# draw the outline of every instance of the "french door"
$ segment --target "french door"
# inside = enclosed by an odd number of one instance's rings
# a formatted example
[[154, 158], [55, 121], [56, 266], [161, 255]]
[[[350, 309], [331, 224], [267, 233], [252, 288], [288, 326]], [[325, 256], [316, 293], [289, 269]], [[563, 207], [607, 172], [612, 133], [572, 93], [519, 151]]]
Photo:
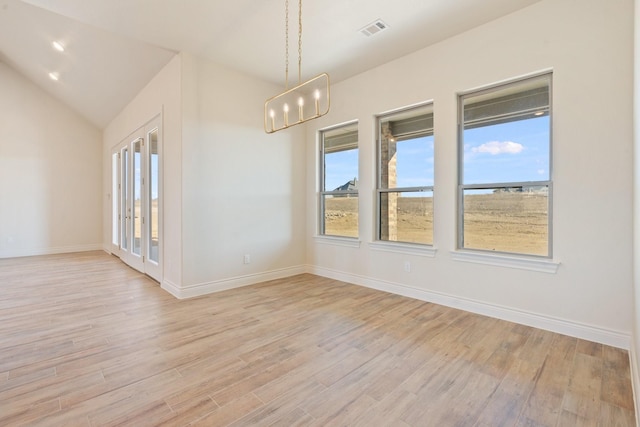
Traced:
[[161, 147], [160, 118], [158, 117], [135, 132], [112, 151], [112, 252], [120, 257], [125, 263], [138, 270], [147, 274], [160, 282], [162, 274], [161, 263], [162, 252], [161, 247], [161, 172], [160, 163]]

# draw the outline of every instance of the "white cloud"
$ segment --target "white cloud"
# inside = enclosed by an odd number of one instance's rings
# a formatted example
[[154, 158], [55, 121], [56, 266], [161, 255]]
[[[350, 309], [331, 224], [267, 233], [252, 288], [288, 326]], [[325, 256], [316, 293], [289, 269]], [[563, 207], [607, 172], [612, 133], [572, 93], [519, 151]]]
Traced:
[[540, 175], [544, 175], [546, 171], [543, 169], [538, 169], [537, 172]]
[[523, 145], [515, 142], [509, 141], [492, 141], [483, 144], [477, 147], [472, 147], [472, 152], [477, 153], [488, 153], [492, 155], [505, 154], [516, 154], [521, 152], [525, 149]]

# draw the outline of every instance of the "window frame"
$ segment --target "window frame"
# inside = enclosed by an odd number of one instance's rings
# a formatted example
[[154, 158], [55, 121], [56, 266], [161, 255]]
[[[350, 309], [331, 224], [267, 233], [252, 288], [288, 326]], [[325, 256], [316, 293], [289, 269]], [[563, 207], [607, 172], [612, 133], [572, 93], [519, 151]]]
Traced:
[[[521, 257], [528, 258], [549, 260], [553, 258], [553, 72], [549, 70], [472, 90], [458, 93], [457, 101], [458, 119], [457, 145], [458, 151], [457, 231], [456, 249], [460, 251]], [[465, 109], [464, 100], [469, 97], [489, 94], [510, 87], [516, 87], [528, 81], [532, 81], [537, 79], [546, 79], [548, 84], [548, 100], [549, 134], [549, 168], [547, 180], [532, 181], [488, 182], [477, 184], [464, 184], [464, 136], [465, 126], [464, 115]], [[469, 248], [464, 246], [464, 196], [465, 190], [488, 190], [518, 188], [525, 187], [547, 187], [547, 255], [542, 255], [519, 252], [502, 251], [476, 248]]]
[[[358, 240], [360, 235], [359, 226], [360, 222], [359, 201], [359, 193], [358, 189], [352, 190], [326, 190], [325, 185], [325, 175], [326, 168], [325, 157], [326, 153], [325, 148], [325, 135], [329, 132], [344, 128], [355, 126], [355, 131], [358, 135], [356, 142], [358, 153], [357, 165], [358, 169], [358, 176], [355, 178], [359, 181], [360, 167], [359, 124], [358, 119], [346, 122], [318, 130], [319, 150], [319, 170], [318, 213], [318, 236], [334, 239], [345, 239]], [[354, 195], [358, 200], [358, 222], [357, 237], [331, 234], [326, 234], [325, 207], [325, 200], [326, 196], [337, 196], [341, 196], [350, 197]]]
[[[435, 222], [432, 223], [432, 239], [430, 243], [412, 242], [397, 240], [382, 239], [382, 203], [381, 201], [383, 194], [414, 192], [430, 192], [432, 196], [432, 204], [435, 196], [434, 188], [435, 180], [435, 172], [433, 177], [434, 181], [434, 185], [422, 186], [383, 188], [382, 181], [382, 135], [381, 124], [384, 119], [403, 113], [409, 112], [430, 106], [431, 107], [432, 125], [424, 131], [419, 131], [402, 134], [395, 142], [429, 136], [434, 136], [434, 160], [435, 158], [435, 127], [434, 100], [429, 100], [420, 103], [385, 112], [375, 116], [376, 136], [376, 188], [375, 192], [376, 212], [375, 242], [392, 245], [415, 245], [421, 247], [433, 248], [435, 243], [433, 238], [435, 229]], [[432, 221], [434, 216], [434, 208], [432, 211]]]

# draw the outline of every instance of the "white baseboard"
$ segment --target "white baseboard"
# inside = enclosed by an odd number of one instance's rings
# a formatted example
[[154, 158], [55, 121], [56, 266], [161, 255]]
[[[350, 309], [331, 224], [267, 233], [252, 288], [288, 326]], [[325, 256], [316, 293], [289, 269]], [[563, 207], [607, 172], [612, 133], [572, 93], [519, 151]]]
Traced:
[[161, 287], [174, 296], [179, 299], [183, 299], [195, 297], [221, 291], [255, 284], [271, 280], [279, 279], [305, 273], [308, 269], [304, 266], [296, 266], [264, 272], [225, 279], [181, 287], [167, 280], [163, 281]]
[[631, 338], [628, 333], [598, 327], [511, 308], [459, 297], [443, 293], [420, 289], [396, 283], [376, 279], [321, 267], [308, 265], [306, 272], [313, 274], [412, 298], [508, 321], [558, 333], [627, 350], [630, 350]]
[[180, 296], [181, 288], [172, 282], [166, 279], [164, 279], [161, 284], [161, 288], [168, 292], [175, 297], [179, 299], [183, 298], [185, 298]]
[[95, 243], [97, 244], [78, 245], [44, 248], [32, 248], [13, 251], [10, 250], [0, 251], [0, 258], [12, 258], [32, 256], [49, 255], [66, 253], [83, 252], [100, 250], [104, 250], [104, 247], [102, 243]]

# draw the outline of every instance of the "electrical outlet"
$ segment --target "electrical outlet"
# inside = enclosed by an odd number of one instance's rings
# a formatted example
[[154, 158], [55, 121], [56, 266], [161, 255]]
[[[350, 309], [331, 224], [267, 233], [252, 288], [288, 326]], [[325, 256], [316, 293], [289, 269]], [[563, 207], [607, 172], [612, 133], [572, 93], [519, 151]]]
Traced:
[[250, 264], [251, 260], [251, 258], [249, 254], [245, 254], [243, 258], [243, 263], [246, 264]]
[[411, 270], [411, 263], [409, 261], [405, 261], [404, 264], [404, 268], [405, 272], [410, 272]]

